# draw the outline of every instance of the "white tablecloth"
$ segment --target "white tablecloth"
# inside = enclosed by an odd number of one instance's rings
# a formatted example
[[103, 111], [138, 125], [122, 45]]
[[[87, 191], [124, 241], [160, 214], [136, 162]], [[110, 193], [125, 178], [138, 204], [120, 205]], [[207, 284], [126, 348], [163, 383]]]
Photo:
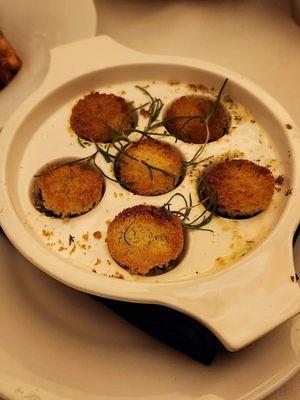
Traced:
[[[179, 55], [199, 58], [216, 63], [240, 72], [259, 84], [277, 99], [300, 125], [300, 86], [299, 82], [300, 60], [300, 29], [291, 18], [288, 0], [180, 0], [176, 1], [168, 0], [96, 0], [99, 19], [98, 32], [107, 34], [121, 43], [140, 51], [151, 53]], [[285, 385], [266, 399], [268, 400], [300, 400], [300, 372]]]

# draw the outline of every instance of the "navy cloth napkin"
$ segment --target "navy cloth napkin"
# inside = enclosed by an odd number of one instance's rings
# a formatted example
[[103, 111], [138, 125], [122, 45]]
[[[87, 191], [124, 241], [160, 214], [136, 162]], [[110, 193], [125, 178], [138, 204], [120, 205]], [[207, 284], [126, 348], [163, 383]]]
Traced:
[[148, 304], [132, 303], [120, 301], [104, 299], [99, 297], [93, 296], [95, 300], [100, 301], [127, 321], [166, 344], [186, 354], [196, 360], [206, 365], [211, 364], [219, 351], [224, 348], [217, 338], [205, 327], [192, 318], [182, 313], [164, 306]]

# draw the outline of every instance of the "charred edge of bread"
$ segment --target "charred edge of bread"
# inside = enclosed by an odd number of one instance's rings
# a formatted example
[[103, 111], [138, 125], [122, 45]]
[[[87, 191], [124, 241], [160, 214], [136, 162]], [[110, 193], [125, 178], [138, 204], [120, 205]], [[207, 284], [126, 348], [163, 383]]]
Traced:
[[130, 182], [129, 185], [125, 183], [121, 180], [120, 172], [121, 168], [120, 166], [121, 162], [119, 158], [120, 154], [118, 154], [116, 159], [115, 160], [113, 170], [114, 170], [114, 174], [116, 179], [120, 185], [121, 186], [125, 189], [130, 192], [132, 192], [131, 188], [130, 187]]
[[234, 216], [231, 215], [221, 211], [217, 209], [216, 208], [215, 215], [216, 215], [223, 218], [237, 220], [242, 220], [251, 218], [260, 214], [264, 210], [261, 210], [251, 214], [247, 214]]
[[34, 205], [37, 210], [42, 213], [46, 216], [51, 217], [58, 219], [63, 219], [74, 218], [85, 214], [92, 210], [99, 204], [104, 193], [104, 187], [103, 187], [101, 196], [98, 202], [93, 203], [93, 204], [90, 209], [80, 213], [67, 214], [66, 216], [62, 217], [62, 214], [58, 214], [51, 210], [47, 209], [44, 205], [44, 200], [43, 198], [41, 189], [37, 189], [39, 190], [34, 194]]
[[[164, 274], [171, 271], [172, 270], [177, 266], [181, 258], [181, 254], [179, 254], [179, 256], [175, 259], [171, 260], [165, 264], [163, 265], [158, 265], [151, 268], [147, 274], [135, 274], [133, 275], [146, 276], [155, 276]], [[133, 274], [128, 266], [122, 264], [115, 260], [115, 262], [131, 274]]]
[[[254, 213], [250, 214], [243, 214], [234, 216], [229, 213], [226, 212], [221, 210], [219, 210], [218, 205], [214, 211], [214, 215], [224, 218], [229, 219], [238, 220], [242, 220], [250, 218], [260, 214], [263, 210], [260, 210]], [[208, 199], [205, 202], [205, 196], [207, 199], [207, 197], [204, 190], [204, 199], [202, 199], [200, 194], [199, 193], [200, 200], [201, 200], [204, 207], [210, 212], [212, 212], [212, 207]]]

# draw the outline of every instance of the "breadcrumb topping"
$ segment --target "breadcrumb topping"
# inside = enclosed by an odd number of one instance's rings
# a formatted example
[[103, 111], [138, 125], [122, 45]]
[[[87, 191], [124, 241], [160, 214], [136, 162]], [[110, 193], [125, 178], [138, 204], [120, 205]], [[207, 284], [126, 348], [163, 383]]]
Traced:
[[207, 180], [204, 197], [210, 198], [215, 192], [217, 195], [217, 212], [224, 216], [235, 217], [249, 217], [267, 209], [270, 203], [273, 195], [275, 184], [274, 178], [271, 172], [268, 168], [258, 165], [248, 160], [228, 160], [211, 167], [206, 176]]
[[37, 209], [47, 215], [51, 215], [61, 218], [65, 218], [77, 216], [86, 213], [95, 207], [100, 201], [102, 197], [104, 189], [104, 180], [99, 170], [98, 170], [80, 162], [66, 165], [53, 169], [49, 168], [49, 173], [45, 173], [35, 178], [34, 185], [34, 204]]
[[[167, 122], [166, 127], [169, 132], [185, 142], [192, 143], [206, 143], [207, 131], [203, 119], [207, 117], [211, 111], [214, 104], [214, 100], [208, 97], [193, 95], [195, 96], [183, 96], [177, 99], [171, 104], [167, 110], [165, 117], [166, 120], [171, 119]], [[215, 114], [210, 120], [208, 124], [210, 136], [208, 141], [211, 142], [217, 140], [227, 133], [230, 125], [230, 118], [228, 113], [222, 104], [219, 105]], [[188, 118], [175, 118], [185, 116], [189, 117], [198, 116], [203, 117], [200, 119], [189, 120]]]
[[162, 273], [172, 269], [175, 265], [175, 260], [177, 260], [183, 249], [184, 241], [182, 225], [179, 218], [163, 209], [152, 206], [140, 205], [134, 207], [125, 209], [115, 218], [109, 226], [107, 236], [107, 243], [109, 252], [114, 260], [133, 274], [145, 275]]
[[94, 142], [101, 142], [106, 143], [111, 141], [113, 137], [113, 132], [120, 129], [121, 124], [123, 129], [127, 129], [133, 127], [135, 124], [136, 115], [128, 112], [133, 108], [124, 98], [110, 94], [101, 94], [97, 92], [92, 92], [76, 103], [73, 108], [70, 119], [70, 124], [72, 129], [80, 138]]
[[[115, 163], [115, 175], [122, 185], [128, 190], [136, 194], [143, 195], [158, 195], [166, 193], [172, 190], [177, 186], [185, 172], [183, 157], [179, 151], [174, 147], [168, 144], [152, 139], [145, 139], [127, 147], [125, 152], [120, 153]], [[142, 162], [145, 162], [154, 167], [161, 170], [150, 169]]]

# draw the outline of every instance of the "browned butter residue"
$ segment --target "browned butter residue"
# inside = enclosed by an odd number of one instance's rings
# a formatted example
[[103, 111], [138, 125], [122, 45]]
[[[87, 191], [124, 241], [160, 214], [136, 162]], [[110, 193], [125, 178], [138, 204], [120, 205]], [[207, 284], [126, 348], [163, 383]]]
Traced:
[[231, 242], [229, 246], [230, 250], [226, 255], [217, 257], [214, 264], [213, 268], [214, 272], [223, 269], [228, 266], [238, 261], [242, 257], [246, 255], [261, 239], [261, 235], [256, 235], [258, 236], [250, 240], [251, 239], [245, 239], [241, 234], [238, 229], [238, 221], [225, 221], [223, 220], [219, 223], [222, 223], [222, 230], [227, 232], [230, 231], [232, 235]]

